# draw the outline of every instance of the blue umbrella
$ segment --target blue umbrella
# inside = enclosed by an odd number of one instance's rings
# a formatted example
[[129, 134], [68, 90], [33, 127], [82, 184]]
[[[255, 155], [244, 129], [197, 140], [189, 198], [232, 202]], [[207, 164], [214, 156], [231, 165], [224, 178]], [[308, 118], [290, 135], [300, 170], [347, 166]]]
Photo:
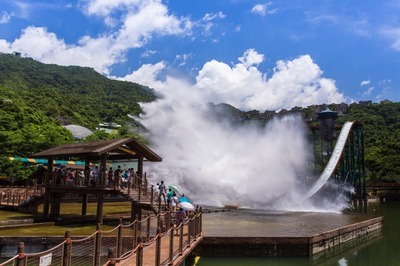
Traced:
[[179, 198], [179, 202], [187, 202], [191, 203], [191, 200], [188, 198], [183, 196]]

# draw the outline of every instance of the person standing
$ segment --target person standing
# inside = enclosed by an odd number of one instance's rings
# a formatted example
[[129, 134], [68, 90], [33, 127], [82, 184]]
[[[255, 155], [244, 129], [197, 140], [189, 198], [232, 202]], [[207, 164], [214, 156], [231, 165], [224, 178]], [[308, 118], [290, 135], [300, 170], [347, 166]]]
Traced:
[[112, 187], [114, 182], [113, 177], [113, 171], [112, 167], [110, 167], [108, 173], [108, 186], [111, 187]]
[[99, 166], [95, 166], [95, 167], [92, 172], [92, 178], [90, 184], [93, 187], [97, 186], [96, 185], [99, 181], [100, 171], [98, 167]]
[[171, 201], [171, 205], [173, 212], [176, 212], [176, 208], [179, 202], [177, 195], [174, 191], [173, 194]]
[[173, 194], [171, 189], [170, 187], [167, 193], [167, 206], [170, 207], [172, 200]]
[[115, 189], [119, 189], [121, 176], [122, 172], [121, 167], [119, 164], [118, 167], [114, 172], [114, 187]]
[[164, 180], [163, 182], [162, 180], [159, 186], [159, 191], [160, 197], [160, 201], [162, 196], [163, 197], [163, 201], [165, 205], [166, 203], [166, 188], [164, 184]]

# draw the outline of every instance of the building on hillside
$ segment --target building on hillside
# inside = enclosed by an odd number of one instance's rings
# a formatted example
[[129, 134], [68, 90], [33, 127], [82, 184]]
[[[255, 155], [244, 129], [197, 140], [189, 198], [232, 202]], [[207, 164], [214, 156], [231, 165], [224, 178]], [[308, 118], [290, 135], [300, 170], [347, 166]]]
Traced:
[[118, 133], [118, 129], [121, 128], [121, 125], [118, 124], [113, 122], [104, 122], [99, 124], [97, 130], [105, 131], [107, 133], [111, 133], [115, 134]]

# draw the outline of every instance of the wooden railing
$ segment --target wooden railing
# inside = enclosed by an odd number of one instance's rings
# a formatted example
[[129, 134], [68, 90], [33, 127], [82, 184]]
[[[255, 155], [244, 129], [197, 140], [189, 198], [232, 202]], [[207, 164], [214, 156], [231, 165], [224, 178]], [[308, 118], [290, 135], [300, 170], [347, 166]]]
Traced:
[[197, 243], [203, 238], [202, 229], [202, 212], [195, 214], [184, 222], [177, 226], [171, 223], [167, 224], [167, 228], [161, 229], [161, 220], [168, 221], [171, 216], [171, 211], [153, 216], [149, 215], [141, 221], [135, 220], [133, 223], [124, 225], [121, 218], [120, 224], [113, 229], [108, 231], [101, 230], [99, 225], [95, 233], [89, 236], [82, 238], [73, 239], [69, 231], [65, 232], [65, 240], [61, 243], [47, 250], [37, 253], [33, 253], [29, 254], [25, 253], [25, 244], [20, 242], [15, 256], [0, 264], [0, 266], [17, 265], [58, 265], [62, 266], [81, 265], [122, 265], [170, 265], [177, 261], [183, 261], [187, 252], [192, 250], [195, 246], [193, 243]]
[[33, 197], [42, 195], [44, 192], [44, 187], [42, 186], [36, 185], [38, 186], [20, 187], [0, 187], [0, 205], [3, 206], [18, 206], [25, 202], [29, 200]]

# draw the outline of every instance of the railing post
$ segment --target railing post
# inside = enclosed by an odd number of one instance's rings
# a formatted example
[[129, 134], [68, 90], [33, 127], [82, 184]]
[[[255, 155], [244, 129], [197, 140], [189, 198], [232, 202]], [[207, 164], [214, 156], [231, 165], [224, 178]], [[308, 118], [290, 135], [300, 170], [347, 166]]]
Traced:
[[151, 185], [151, 190], [150, 194], [151, 192], [150, 199], [150, 203], [153, 204], [154, 198], [154, 185]]
[[136, 247], [137, 243], [138, 234], [139, 226], [139, 222], [136, 214], [136, 218], [134, 222], [134, 248]]
[[93, 265], [96, 266], [100, 266], [100, 262], [101, 246], [101, 234], [100, 225], [99, 222], [96, 226], [95, 246], [94, 262]]
[[148, 190], [148, 182], [147, 177], [145, 172], [144, 179], [144, 186], [145, 192], [144, 192], [147, 196]]
[[146, 233], [147, 243], [150, 239], [150, 222], [151, 222], [150, 220], [151, 218], [149, 213], [147, 216], [147, 224]]
[[8, 202], [7, 200], [7, 205], [10, 205], [11, 195], [11, 189], [7, 192], [8, 196], [8, 200], [7, 198]]
[[115, 250], [112, 248], [111, 247], [108, 251], [107, 258], [108, 256], [108, 264], [106, 265], [110, 266], [114, 266], [116, 265], [115, 254]]
[[188, 243], [190, 246], [191, 240], [190, 241], [191, 238], [191, 223], [190, 218], [188, 222], [187, 221], [188, 231]]
[[155, 259], [155, 266], [159, 266], [160, 265], [161, 257], [161, 230], [159, 226], [157, 229], [156, 242]]
[[17, 266], [24, 266], [25, 264], [25, 259], [26, 257], [24, 249], [24, 242], [20, 242], [18, 246], [18, 251]]
[[122, 232], [123, 234], [122, 229], [122, 220], [123, 222], [122, 218], [120, 218], [119, 223], [118, 233], [117, 240], [117, 253], [116, 251], [117, 258], [120, 258], [122, 254]]
[[66, 231], [65, 234], [65, 240], [63, 256], [62, 263], [63, 266], [70, 266], [71, 264], [71, 233], [70, 231]]
[[18, 192], [18, 196], [17, 205], [20, 205], [21, 201], [22, 193]]
[[136, 257], [136, 266], [142, 266], [143, 264], [143, 244], [142, 239], [140, 236], [138, 239], [138, 247]]
[[161, 212], [159, 212], [157, 216], [157, 228], [161, 228]]
[[182, 223], [178, 226], [180, 226], [179, 231], [179, 255], [182, 255], [183, 251], [183, 223]]
[[174, 236], [174, 229], [172, 226], [170, 230], [169, 247], [169, 261], [168, 265], [172, 265], [173, 263], [173, 248], [174, 238], [173, 240]]
[[140, 203], [141, 199], [142, 188], [139, 184], [138, 188], [139, 192], [138, 190], [138, 200]]
[[131, 178], [129, 178], [128, 181], [127, 185], [128, 187], [128, 195], [130, 195], [132, 183], [131, 185]]

